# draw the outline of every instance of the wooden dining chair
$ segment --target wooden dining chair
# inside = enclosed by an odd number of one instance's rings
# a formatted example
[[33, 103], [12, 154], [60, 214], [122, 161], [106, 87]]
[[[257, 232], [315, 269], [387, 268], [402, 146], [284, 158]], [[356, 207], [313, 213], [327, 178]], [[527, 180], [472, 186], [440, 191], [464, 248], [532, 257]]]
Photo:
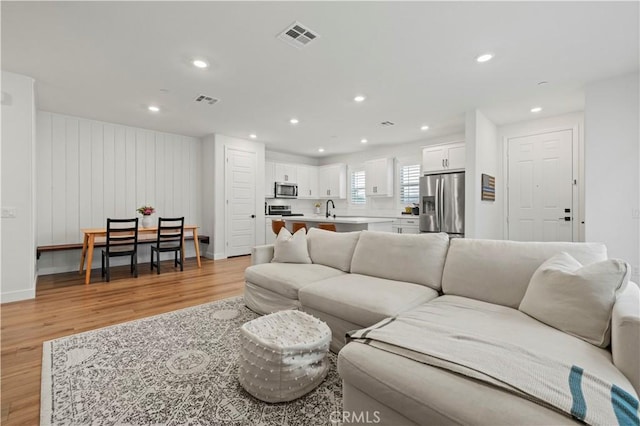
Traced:
[[[151, 270], [156, 266], [157, 274], [160, 274], [161, 253], [168, 252], [174, 252], [174, 267], [180, 266], [180, 270], [183, 271], [183, 261], [184, 249], [183, 245], [184, 239], [184, 217], [174, 218], [164, 218], [160, 217], [158, 221], [157, 238], [155, 244], [151, 244], [151, 261], [150, 266]], [[154, 256], [156, 260], [154, 263]]]
[[293, 234], [299, 230], [304, 228], [306, 232], [306, 223], [302, 222], [294, 222], [292, 225]]
[[[101, 266], [102, 277], [106, 277], [106, 281], [110, 282], [110, 257], [130, 256], [131, 260], [131, 272], [137, 279], [137, 254], [138, 232], [138, 218], [130, 219], [113, 219], [107, 218], [106, 246], [102, 251], [102, 268]], [[89, 264], [87, 267], [92, 268]]]
[[319, 225], [318, 223], [318, 228], [324, 230], [336, 232], [336, 225], [332, 223], [320, 223]]
[[277, 236], [282, 228], [285, 226], [285, 222], [282, 220], [275, 219], [273, 220], [272, 221], [272, 230], [275, 234]]

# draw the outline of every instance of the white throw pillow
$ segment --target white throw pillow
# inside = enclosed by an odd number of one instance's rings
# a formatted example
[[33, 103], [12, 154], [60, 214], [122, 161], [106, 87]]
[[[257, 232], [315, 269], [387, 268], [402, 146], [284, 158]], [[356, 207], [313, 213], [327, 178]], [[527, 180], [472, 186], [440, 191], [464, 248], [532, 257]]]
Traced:
[[306, 232], [304, 228], [300, 229], [293, 236], [284, 226], [279, 232], [274, 244], [274, 256], [271, 262], [276, 263], [291, 263], [308, 264], [312, 263], [309, 254], [307, 246]]
[[629, 265], [617, 259], [609, 259], [584, 266], [565, 252], [560, 252], [544, 262], [534, 273], [520, 305], [519, 310], [544, 323], [602, 348], [607, 347], [610, 342], [610, 329], [611, 315], [617, 292], [621, 291], [629, 280]]

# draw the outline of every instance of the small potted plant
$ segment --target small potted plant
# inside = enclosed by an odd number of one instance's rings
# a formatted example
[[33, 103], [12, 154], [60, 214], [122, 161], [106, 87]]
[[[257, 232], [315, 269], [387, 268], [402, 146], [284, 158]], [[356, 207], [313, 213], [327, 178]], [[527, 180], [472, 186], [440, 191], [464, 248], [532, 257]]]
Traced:
[[320, 214], [320, 210], [321, 204], [318, 202], [317, 202], [314, 204], [315, 208], [315, 214], [318, 215]]
[[147, 228], [152, 227], [152, 223], [151, 216], [155, 211], [154, 207], [149, 205], [143, 205], [137, 209], [137, 212], [143, 216], [142, 221], [142, 226], [143, 228]]

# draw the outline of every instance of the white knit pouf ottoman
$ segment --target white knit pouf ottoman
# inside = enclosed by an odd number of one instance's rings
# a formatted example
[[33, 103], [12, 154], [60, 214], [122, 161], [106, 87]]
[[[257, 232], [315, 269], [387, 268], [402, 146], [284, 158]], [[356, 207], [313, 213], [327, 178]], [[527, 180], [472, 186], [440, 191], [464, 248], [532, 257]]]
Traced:
[[290, 401], [305, 395], [321, 383], [327, 374], [328, 364], [326, 357], [331, 339], [331, 332], [326, 323], [306, 313], [295, 310], [286, 310], [266, 315], [245, 323], [241, 328], [241, 346], [239, 362], [239, 381], [245, 390], [258, 399], [268, 402], [281, 402]]

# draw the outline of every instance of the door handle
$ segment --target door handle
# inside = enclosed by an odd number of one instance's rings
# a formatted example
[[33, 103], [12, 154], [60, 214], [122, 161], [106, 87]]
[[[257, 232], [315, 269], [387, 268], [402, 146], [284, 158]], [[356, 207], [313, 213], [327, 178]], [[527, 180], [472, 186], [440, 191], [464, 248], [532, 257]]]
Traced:
[[253, 214], [249, 217], [254, 218], [257, 216], [254, 214]]
[[566, 216], [564, 217], [557, 218], [560, 220], [569, 221], [571, 221], [571, 217], [569, 216]]
[[442, 159], [442, 166], [444, 169], [445, 165], [445, 159]]

